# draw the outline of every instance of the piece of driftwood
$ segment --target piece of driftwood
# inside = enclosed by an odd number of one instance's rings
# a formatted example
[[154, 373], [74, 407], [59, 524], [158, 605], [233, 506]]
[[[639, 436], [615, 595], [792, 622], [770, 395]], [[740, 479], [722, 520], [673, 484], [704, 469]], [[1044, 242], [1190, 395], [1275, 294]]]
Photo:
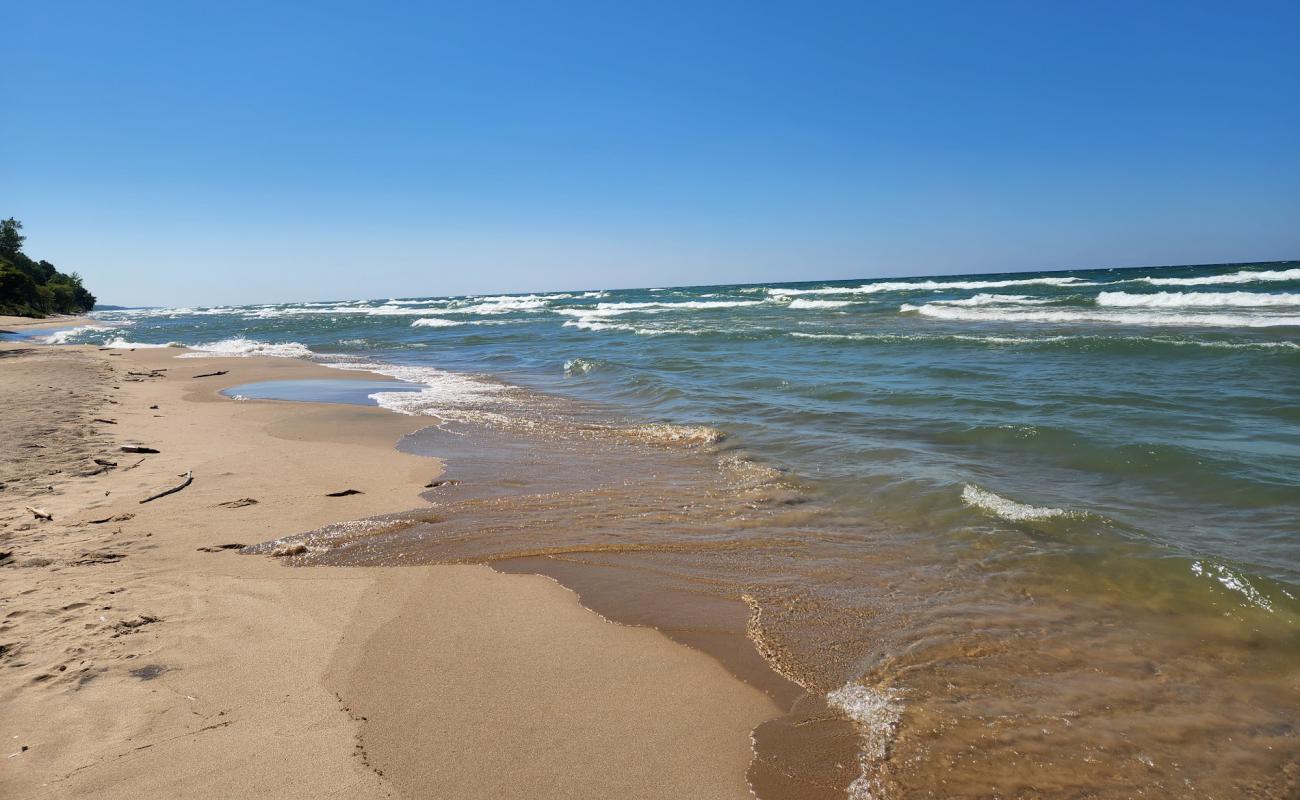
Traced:
[[126, 445], [122, 445], [120, 449], [122, 452], [135, 453], [158, 454], [160, 451], [154, 448], [136, 444], [128, 444]]
[[93, 421], [98, 423], [111, 424], [116, 425], [117, 421], [103, 418], [94, 418]]
[[219, 503], [218, 506], [228, 508], [238, 508], [258, 504], [257, 500], [253, 498], [248, 498], [246, 497], [230, 501]]
[[134, 514], [130, 513], [121, 513], [102, 518], [87, 520], [91, 524], [102, 524], [110, 522], [120, 522], [129, 520], [133, 518]]
[[115, 461], [111, 461], [106, 459], [98, 458], [94, 458], [93, 460], [95, 464], [102, 466], [109, 467], [115, 467], [119, 464]]
[[30, 506], [25, 506], [25, 508], [28, 512], [32, 513], [35, 518], [52, 521], [53, 519], [52, 514], [46, 510]]
[[213, 372], [200, 374], [192, 376], [192, 378], [199, 378], [219, 376], [223, 375], [228, 374], [228, 371], [222, 370]]
[[166, 489], [154, 494], [139, 501], [141, 504], [146, 503], [177, 492], [185, 488], [192, 483], [193, 479], [192, 470], [183, 475], [184, 480], [177, 485]]
[[142, 458], [130, 465], [123, 468], [124, 472], [135, 468], [142, 464], [146, 459]]
[[350, 488], [334, 492], [326, 493], [326, 497], [340, 497], [361, 494], [364, 492]]

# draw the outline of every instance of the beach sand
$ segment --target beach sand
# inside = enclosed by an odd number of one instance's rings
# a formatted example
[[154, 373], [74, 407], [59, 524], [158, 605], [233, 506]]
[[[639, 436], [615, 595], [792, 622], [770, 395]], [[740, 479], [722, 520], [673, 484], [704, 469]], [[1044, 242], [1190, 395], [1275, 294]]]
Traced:
[[[429, 422], [370, 407], [228, 400], [216, 394], [224, 385], [283, 378], [375, 378], [288, 359], [179, 358], [175, 348], [114, 351], [0, 343], [0, 540], [3, 611], [0, 660], [0, 797], [749, 797], [750, 730], [782, 712], [766, 694], [735, 678], [716, 660], [648, 628], [614, 624], [581, 606], [574, 594], [545, 576], [502, 574], [483, 566], [285, 568], [274, 558], [238, 554], [235, 548], [333, 522], [422, 506], [421, 490], [440, 473], [438, 461], [396, 451], [397, 440]], [[192, 473], [193, 483], [151, 503], [138, 502]], [[161, 452], [143, 455], [119, 452], [123, 443], [141, 443]], [[346, 488], [359, 494], [325, 497]], [[64, 328], [76, 321], [42, 321]]]

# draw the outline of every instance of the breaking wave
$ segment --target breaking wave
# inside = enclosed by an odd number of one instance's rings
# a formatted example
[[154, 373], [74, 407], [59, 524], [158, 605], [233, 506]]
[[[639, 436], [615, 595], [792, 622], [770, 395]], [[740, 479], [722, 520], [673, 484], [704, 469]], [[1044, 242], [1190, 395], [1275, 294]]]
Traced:
[[1112, 291], [1099, 293], [1096, 300], [1098, 306], [1175, 308], [1186, 307], [1225, 307], [1300, 306], [1300, 294], [1290, 293], [1275, 294], [1239, 291], [1218, 293], [1212, 292], [1159, 292], [1146, 294]]
[[864, 294], [897, 291], [946, 290], [969, 290], [1037, 285], [1056, 286], [1092, 286], [1097, 284], [1075, 277], [1041, 277], [1039, 278], [1012, 279], [989, 281], [938, 281], [932, 280], [910, 281], [889, 281], [865, 284], [855, 287], [824, 287], [804, 289], [778, 288], [769, 288], [766, 292], [775, 297], [815, 294]]
[[844, 307], [853, 304], [853, 301], [843, 300], [820, 300], [814, 299], [796, 298], [789, 303], [788, 308], [795, 309], [828, 309]]
[[435, 318], [421, 318], [411, 322], [411, 327], [455, 327], [465, 324], [464, 322]]
[[1170, 278], [1146, 277], [1139, 279], [1153, 285], [1164, 286], [1187, 286], [1265, 282], [1289, 281], [1300, 280], [1300, 267], [1283, 270], [1266, 270], [1260, 271], [1242, 270], [1235, 273], [1187, 278]]
[[900, 313], [912, 312], [937, 319], [962, 321], [1072, 323], [1101, 323], [1144, 326], [1251, 327], [1289, 327], [1300, 326], [1300, 316], [1224, 314], [1133, 313], [1079, 310], [1045, 310], [982, 308], [964, 308], [929, 303], [921, 306], [906, 304], [900, 305]]
[[256, 356], [306, 358], [314, 354], [303, 344], [297, 342], [271, 343], [243, 338], [232, 338], [208, 344], [190, 345], [192, 352], [181, 354], [178, 358], [227, 357], [252, 357]]
[[973, 484], [965, 484], [960, 498], [966, 505], [980, 509], [1005, 520], [1014, 522], [1037, 521], [1060, 517], [1073, 516], [1077, 513], [1064, 509], [1048, 507], [1040, 507], [1019, 503], [983, 489]]

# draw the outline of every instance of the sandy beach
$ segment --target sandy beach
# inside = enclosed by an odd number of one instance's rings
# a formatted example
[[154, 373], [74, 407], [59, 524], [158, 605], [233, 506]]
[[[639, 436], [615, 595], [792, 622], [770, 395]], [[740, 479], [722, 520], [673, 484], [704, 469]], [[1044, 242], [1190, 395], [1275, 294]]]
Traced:
[[[180, 349], [107, 350], [10, 342], [0, 345], [0, 430], [7, 442], [0, 465], [0, 562], [4, 619], [0, 632], [0, 731], [6, 743], [0, 785], [4, 797], [749, 797], [750, 731], [782, 712], [766, 694], [734, 677], [717, 660], [651, 629], [608, 622], [549, 577], [497, 573], [485, 566], [285, 568], [275, 557], [239, 555], [239, 547], [345, 520], [419, 507], [442, 466], [434, 459], [398, 452], [396, 442], [429, 421], [370, 407], [226, 399], [220, 388], [256, 380], [315, 377], [373, 379], [288, 358], [176, 358]], [[151, 502], [140, 501], [185, 479], [193, 482]], [[123, 453], [127, 444], [142, 445], [158, 453]], [[64, 328], [76, 321], [52, 320], [38, 324]]]

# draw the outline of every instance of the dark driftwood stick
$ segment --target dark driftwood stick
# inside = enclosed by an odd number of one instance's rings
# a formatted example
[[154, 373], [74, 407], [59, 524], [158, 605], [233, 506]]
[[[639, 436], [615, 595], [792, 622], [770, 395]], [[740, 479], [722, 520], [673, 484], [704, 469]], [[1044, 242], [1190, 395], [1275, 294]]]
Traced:
[[227, 374], [228, 371], [221, 370], [223, 371], [218, 371], [209, 373], [205, 373], [192, 376], [192, 378], [198, 378], [218, 376]]
[[158, 450], [147, 446], [131, 444], [121, 446], [121, 451], [131, 453], [147, 453], [152, 454], [161, 452]]
[[191, 484], [193, 480], [192, 470], [184, 474], [184, 479], [180, 484], [164, 490], [139, 501], [142, 504], [152, 501], [179, 491]]

